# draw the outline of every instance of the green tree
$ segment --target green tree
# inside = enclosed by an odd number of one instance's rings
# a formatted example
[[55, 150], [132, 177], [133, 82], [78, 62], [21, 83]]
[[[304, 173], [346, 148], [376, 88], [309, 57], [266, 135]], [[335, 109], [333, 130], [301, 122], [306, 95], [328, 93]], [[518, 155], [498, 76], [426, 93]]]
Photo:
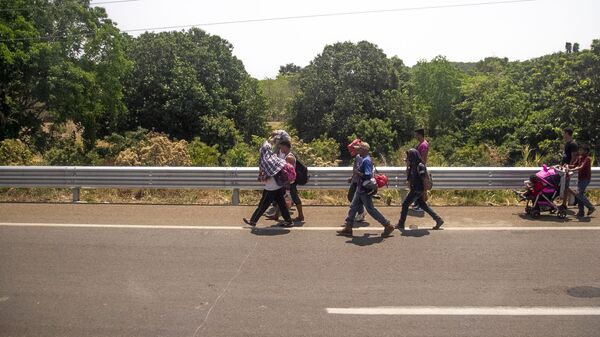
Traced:
[[0, 91], [0, 138], [11, 137], [32, 138], [40, 142], [42, 135], [42, 122], [50, 117], [57, 122], [72, 120], [82, 128], [84, 140], [87, 150], [92, 148], [98, 135], [108, 134], [116, 129], [116, 124], [125, 112], [122, 97], [121, 79], [127, 70], [128, 63], [123, 54], [123, 37], [101, 7], [90, 7], [89, 1], [66, 0], [60, 1], [31, 0], [27, 1], [12, 0], [4, 3], [11, 8], [30, 8], [17, 11], [9, 10], [0, 12], [0, 69], [2, 85]]
[[134, 62], [134, 67], [126, 81], [127, 93], [125, 101], [130, 112], [129, 127], [134, 128], [139, 126], [164, 132], [175, 138], [190, 140], [198, 136], [210, 144], [215, 144], [221, 141], [203, 133], [203, 117], [208, 116], [212, 118], [222, 117], [231, 119], [246, 141], [250, 141], [252, 134], [264, 134], [266, 130], [266, 103], [258, 87], [258, 82], [247, 74], [241, 61], [232, 55], [232, 45], [219, 37], [195, 28], [185, 32], [145, 33], [132, 41], [127, 54]]
[[[348, 136], [356, 132], [356, 127], [361, 121], [376, 118], [384, 120], [393, 118], [403, 120], [412, 118], [410, 104], [405, 104], [404, 95], [406, 94], [405, 73], [404, 66], [399, 59], [390, 59], [376, 46], [364, 40], [356, 44], [348, 42], [329, 45], [306, 67], [301, 72], [298, 79], [299, 90], [290, 107], [291, 118], [290, 123], [297, 131], [301, 139], [308, 142], [324, 136], [333, 138], [340, 146], [348, 141]], [[391, 143], [395, 146], [399, 145], [402, 139], [412, 137], [412, 130], [409, 134], [396, 134]]]
[[442, 135], [457, 128], [459, 120], [454, 114], [453, 105], [459, 102], [460, 96], [460, 87], [463, 74], [443, 56], [438, 56], [429, 62], [425, 61], [418, 62], [413, 69], [412, 77], [413, 89], [417, 111], [425, 117], [426, 124], [431, 135]]

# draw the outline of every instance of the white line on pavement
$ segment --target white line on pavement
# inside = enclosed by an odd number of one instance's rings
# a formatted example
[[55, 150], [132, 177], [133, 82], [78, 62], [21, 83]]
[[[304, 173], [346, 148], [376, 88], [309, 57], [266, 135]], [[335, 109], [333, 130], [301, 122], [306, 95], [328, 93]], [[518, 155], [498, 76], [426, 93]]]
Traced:
[[425, 307], [377, 307], [355, 308], [325, 308], [329, 314], [353, 315], [398, 315], [402, 316], [419, 315], [475, 316], [600, 316], [600, 307], [501, 307], [429, 307]]
[[[249, 226], [215, 226], [167, 225], [144, 225], [122, 224], [103, 224], [49, 223], [0, 223], [0, 226], [9, 227], [45, 227], [68, 228], [111, 228], [118, 229], [122, 228], [127, 229], [168, 229], [191, 230], [250, 230]], [[442, 231], [539, 231], [574, 231], [578, 230], [585, 231], [596, 231], [600, 230], [600, 226], [587, 226], [535, 227], [531, 226], [527, 227], [513, 227], [505, 226], [503, 227], [444, 227]], [[329, 231], [340, 230], [342, 227], [293, 227], [289, 228], [279, 227], [257, 227], [258, 230], [282, 230], [305, 231]], [[354, 231], [381, 231], [383, 227], [377, 226], [370, 227], [360, 227], [354, 228]], [[417, 230], [429, 230], [430, 228], [423, 227]]]

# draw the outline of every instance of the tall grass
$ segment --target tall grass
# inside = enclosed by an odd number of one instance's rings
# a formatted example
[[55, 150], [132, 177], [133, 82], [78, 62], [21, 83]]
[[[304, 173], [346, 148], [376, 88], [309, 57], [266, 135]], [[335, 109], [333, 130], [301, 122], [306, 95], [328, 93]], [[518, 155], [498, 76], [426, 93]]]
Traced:
[[[97, 203], [165, 204], [216, 205], [231, 205], [232, 192], [228, 190], [203, 190], [183, 189], [179, 190], [161, 189], [82, 189], [80, 196], [81, 202]], [[430, 205], [443, 206], [502, 206], [519, 205], [518, 201], [510, 190], [475, 191], [471, 190], [433, 190], [429, 200]], [[71, 189], [45, 188], [1, 188], [0, 193], [0, 202], [52, 202], [67, 203], [72, 201]], [[347, 199], [347, 191], [341, 190], [299, 190], [300, 196], [304, 205], [324, 205], [347, 206], [349, 203]], [[375, 205], [385, 205], [396, 206], [401, 204], [406, 191], [402, 190], [385, 188], [380, 191], [381, 199], [375, 201]], [[245, 205], [256, 205], [260, 199], [262, 191], [240, 191], [240, 204]], [[595, 205], [600, 201], [600, 190], [590, 190], [587, 194]]]

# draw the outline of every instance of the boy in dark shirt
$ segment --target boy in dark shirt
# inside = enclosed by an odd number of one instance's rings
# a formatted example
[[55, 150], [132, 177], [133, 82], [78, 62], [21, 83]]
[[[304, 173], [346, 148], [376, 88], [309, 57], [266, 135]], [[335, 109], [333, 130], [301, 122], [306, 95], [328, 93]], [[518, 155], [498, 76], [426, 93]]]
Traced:
[[563, 131], [563, 139], [565, 142], [564, 150], [563, 151], [561, 161], [561, 165], [572, 165], [573, 161], [577, 159], [578, 145], [573, 139], [573, 130], [570, 128], [565, 128]]

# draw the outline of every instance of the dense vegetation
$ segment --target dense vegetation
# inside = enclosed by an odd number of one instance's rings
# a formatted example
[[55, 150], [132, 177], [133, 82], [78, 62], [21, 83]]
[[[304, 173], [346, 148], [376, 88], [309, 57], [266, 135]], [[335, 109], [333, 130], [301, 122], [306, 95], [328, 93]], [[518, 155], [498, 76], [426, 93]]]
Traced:
[[356, 43], [346, 42], [328, 45], [304, 68], [291, 64], [281, 66], [278, 77], [259, 81], [252, 78], [232, 52], [233, 46], [223, 39], [196, 28], [179, 32], [145, 33], [135, 38], [120, 31], [102, 8], [89, 6], [89, 0], [12, 0], [3, 2], [8, 10], [0, 11], [0, 165], [36, 164], [254, 166], [256, 162], [256, 149], [268, 131], [267, 121], [281, 121], [293, 135], [297, 150], [309, 165], [335, 165], [348, 158], [343, 145], [356, 136], [372, 143], [375, 155], [386, 164], [401, 164], [402, 151], [414, 144], [412, 130], [419, 126], [426, 129], [432, 146], [431, 161], [432, 165], [535, 165], [559, 160], [561, 127], [574, 127], [578, 141], [589, 142], [598, 155], [600, 140], [600, 40], [593, 40], [590, 49], [581, 49], [577, 43], [566, 43], [564, 51], [525, 61], [512, 62], [503, 58], [488, 58], [476, 63], [452, 63], [442, 56], [408, 67], [398, 57], [389, 57], [375, 45], [366, 41]]

